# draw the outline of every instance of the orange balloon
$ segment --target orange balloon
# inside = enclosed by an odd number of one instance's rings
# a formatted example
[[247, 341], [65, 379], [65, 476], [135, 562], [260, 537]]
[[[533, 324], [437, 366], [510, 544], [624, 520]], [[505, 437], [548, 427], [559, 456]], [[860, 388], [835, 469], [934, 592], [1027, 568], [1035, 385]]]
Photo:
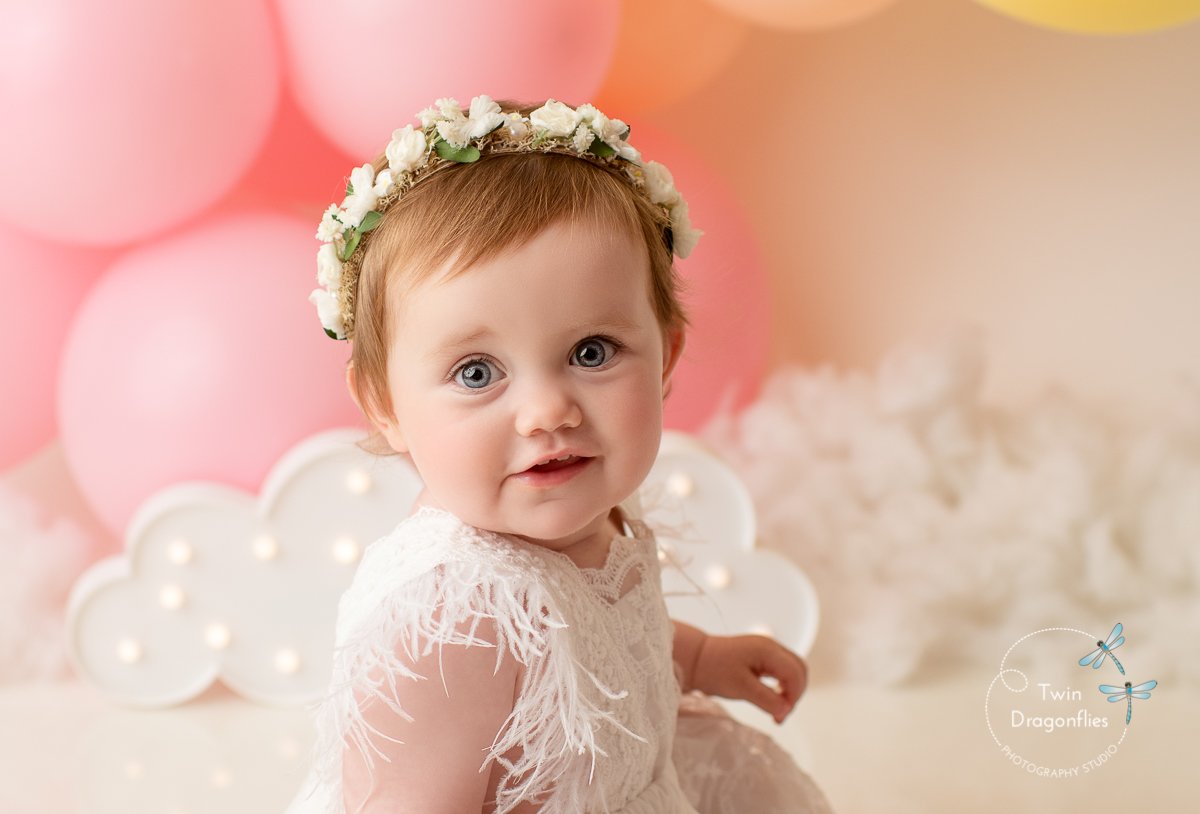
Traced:
[[714, 4], [755, 23], [770, 28], [795, 30], [831, 28], [856, 22], [875, 13], [896, 0], [709, 0]]
[[745, 21], [729, 15], [701, 0], [623, 0], [617, 42], [609, 70], [594, 103], [602, 111], [618, 118], [668, 105], [693, 93], [707, 84], [725, 67], [744, 42], [749, 30]]

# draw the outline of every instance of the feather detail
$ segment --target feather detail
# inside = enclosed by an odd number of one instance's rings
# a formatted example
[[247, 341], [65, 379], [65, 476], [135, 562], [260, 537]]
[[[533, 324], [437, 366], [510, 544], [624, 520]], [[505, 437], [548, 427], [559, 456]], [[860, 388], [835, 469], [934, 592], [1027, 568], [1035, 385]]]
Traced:
[[[507, 655], [525, 666], [522, 686], [513, 709], [494, 740], [481, 769], [493, 761], [505, 769], [496, 797], [496, 814], [506, 814], [522, 801], [541, 800], [545, 814], [583, 811], [586, 804], [581, 796], [604, 753], [597, 743], [597, 729], [609, 725], [637, 740], [643, 740], [597, 703], [598, 697], [620, 701], [627, 693], [606, 687], [575, 658], [555, 589], [553, 562], [509, 539], [470, 527], [444, 511], [424, 508], [367, 548], [353, 583], [340, 602], [331, 691], [316, 713], [315, 771], [324, 783], [340, 789], [343, 749], [356, 748], [372, 772], [381, 753], [375, 738], [394, 740], [365, 722], [360, 706], [376, 698], [406, 720], [412, 720], [394, 700], [398, 681], [422, 678], [408, 664], [447, 645], [496, 647], [497, 670]], [[495, 645], [477, 634], [485, 620], [497, 638]], [[517, 749], [515, 760], [504, 757]]]

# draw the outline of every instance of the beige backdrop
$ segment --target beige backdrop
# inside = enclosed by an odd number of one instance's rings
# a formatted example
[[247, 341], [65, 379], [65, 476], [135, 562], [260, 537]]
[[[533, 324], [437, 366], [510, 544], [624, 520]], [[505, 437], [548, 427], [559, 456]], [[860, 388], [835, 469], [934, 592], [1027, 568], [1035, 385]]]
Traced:
[[873, 17], [845, 28], [806, 34], [755, 29], [723, 75], [696, 95], [653, 117], [663, 121], [698, 113], [752, 122], [764, 141], [764, 157], [757, 162], [706, 131], [675, 131], [699, 150], [740, 164], [725, 171], [757, 226], [769, 265], [773, 298], [773, 361], [871, 367], [889, 346], [966, 322], [982, 327], [989, 370], [984, 398], [1021, 403], [1047, 381], [1061, 381], [1088, 400], [1140, 412], [1154, 410], [1168, 398], [1182, 371], [1200, 378], [1200, 227], [1200, 23], [1138, 36], [1086, 36], [1046, 30], [1006, 18], [968, 0], [901, 0]]

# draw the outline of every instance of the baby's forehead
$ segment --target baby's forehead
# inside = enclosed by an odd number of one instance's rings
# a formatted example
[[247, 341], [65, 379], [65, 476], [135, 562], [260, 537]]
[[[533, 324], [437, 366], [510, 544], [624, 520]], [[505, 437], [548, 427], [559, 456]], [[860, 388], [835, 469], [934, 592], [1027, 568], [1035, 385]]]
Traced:
[[[609, 280], [594, 276], [589, 282], [596, 284], [633, 286], [631, 290], [651, 291], [652, 277], [649, 255], [641, 235], [619, 223], [604, 222], [594, 217], [558, 218], [529, 235], [485, 244], [473, 242], [469, 235], [456, 245], [446, 244], [437, 252], [416, 252], [392, 265], [388, 283], [395, 302], [400, 304], [420, 293], [442, 287], [461, 287], [461, 281], [485, 275], [494, 283], [504, 285], [506, 278], [516, 279], [525, 265], [533, 262], [558, 266], [560, 275], [541, 281], [545, 285], [570, 284], [573, 270], [601, 266], [610, 271]], [[507, 293], [516, 297], [521, 291], [514, 289]]]
[[[396, 293], [396, 333], [423, 344], [432, 336], [447, 344], [458, 345], [470, 338], [539, 336], [551, 341], [587, 332], [595, 333], [647, 331], [657, 327], [647, 259], [639, 246], [631, 241], [611, 240], [607, 235], [578, 233], [567, 226], [540, 234], [525, 244], [490, 259], [467, 266], [447, 264]], [[413, 331], [423, 334], [414, 340]]]

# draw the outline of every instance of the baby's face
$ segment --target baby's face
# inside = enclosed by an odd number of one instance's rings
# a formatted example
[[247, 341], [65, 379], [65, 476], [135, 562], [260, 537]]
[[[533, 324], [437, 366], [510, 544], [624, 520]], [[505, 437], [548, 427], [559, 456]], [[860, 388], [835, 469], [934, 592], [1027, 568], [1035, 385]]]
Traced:
[[661, 434], [663, 392], [681, 342], [658, 325], [648, 294], [649, 265], [644, 246], [631, 235], [593, 223], [558, 222], [525, 245], [448, 279], [439, 271], [407, 292], [394, 315], [388, 374], [396, 421], [380, 427], [395, 450], [409, 453], [434, 501], [472, 526], [517, 535], [558, 550], [601, 532], [610, 510], [639, 487], [656, 457]]

